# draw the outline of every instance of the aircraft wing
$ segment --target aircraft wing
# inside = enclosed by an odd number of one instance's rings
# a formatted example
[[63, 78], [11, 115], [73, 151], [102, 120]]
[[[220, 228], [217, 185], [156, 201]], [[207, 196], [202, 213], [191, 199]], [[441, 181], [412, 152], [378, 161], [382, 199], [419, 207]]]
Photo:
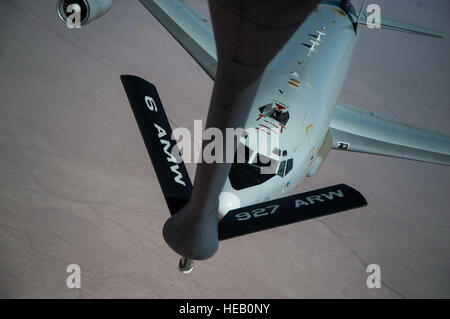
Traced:
[[330, 126], [330, 131], [333, 141], [333, 149], [356, 152], [386, 156], [408, 159], [445, 165], [450, 165], [450, 136], [446, 136], [442, 134], [428, 130], [394, 119], [388, 118], [360, 108], [343, 103], [338, 103], [333, 116]]
[[[438, 38], [444, 38], [444, 33], [420, 26], [403, 22], [383, 16], [381, 18], [381, 28], [386, 29], [402, 32]], [[370, 16], [370, 13], [364, 11], [359, 20], [359, 24], [367, 25], [367, 20]]]
[[214, 80], [217, 66], [217, 58], [215, 38], [211, 23], [203, 17], [191, 7], [184, 0], [139, 0], [150, 12], [168, 31], [194, 59], [213, 80]]

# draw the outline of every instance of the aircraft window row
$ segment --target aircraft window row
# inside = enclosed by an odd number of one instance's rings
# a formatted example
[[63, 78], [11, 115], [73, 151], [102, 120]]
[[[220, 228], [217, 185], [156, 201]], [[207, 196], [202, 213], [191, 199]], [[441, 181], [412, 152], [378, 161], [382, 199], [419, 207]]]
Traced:
[[284, 173], [286, 165], [286, 161], [282, 161], [279, 167], [279, 169], [277, 173], [278, 176], [283, 177], [284, 177]]
[[279, 167], [277, 174], [278, 176], [283, 177], [287, 175], [292, 171], [293, 167], [293, 159], [289, 159], [289, 160], [282, 161]]
[[273, 119], [284, 125], [286, 125], [289, 120], [289, 113], [287, 109], [281, 106], [276, 103], [272, 103], [264, 106], [259, 109], [260, 113]]
[[279, 161], [258, 153], [254, 154], [254, 151], [247, 147], [246, 145], [239, 143], [235, 156], [235, 160], [231, 167], [229, 174], [229, 179], [231, 184], [234, 189], [239, 190], [259, 185], [267, 181], [276, 175], [277, 171], [278, 171]]
[[285, 175], [287, 175], [292, 171], [293, 167], [293, 159], [289, 159], [287, 162], [286, 166], [286, 170]]
[[237, 163], [233, 163], [230, 170], [229, 175], [229, 179], [232, 187], [237, 190], [240, 190], [259, 185], [264, 183], [269, 180], [275, 176], [275, 174], [261, 174], [261, 169], [257, 166], [246, 163], [242, 164]]

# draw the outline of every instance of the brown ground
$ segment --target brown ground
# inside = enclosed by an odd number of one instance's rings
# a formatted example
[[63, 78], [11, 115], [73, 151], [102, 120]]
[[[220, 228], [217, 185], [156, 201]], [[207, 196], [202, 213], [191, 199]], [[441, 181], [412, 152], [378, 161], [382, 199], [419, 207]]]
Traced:
[[[372, 156], [333, 152], [317, 176], [308, 179], [299, 192], [344, 182], [362, 191], [370, 204], [366, 208], [223, 242], [215, 258], [198, 264], [192, 275], [184, 276], [177, 271], [178, 258], [163, 241], [161, 230], [168, 212], [119, 78], [120, 74], [137, 74], [156, 84], [173, 126], [193, 127], [193, 119], [205, 119], [213, 83], [173, 39], [137, 1], [121, 0], [107, 15], [78, 31], [71, 31], [59, 22], [55, 12], [56, 0], [0, 0], [0, 297], [33, 297], [89, 298], [120, 297], [259, 298], [450, 297], [450, 169], [446, 167]], [[364, 28], [341, 100], [450, 134], [449, 90], [450, 38], [438, 40], [387, 31], [370, 31]], [[385, 14], [448, 32], [450, 4], [447, 0], [425, 1], [385, 1], [379, 1]], [[366, 266], [374, 262], [382, 267], [382, 289], [370, 290], [366, 287]], [[66, 266], [73, 263], [80, 264], [82, 271], [82, 289], [69, 290], [66, 286]], [[202, 13], [207, 12], [206, 0], [192, 1]]]

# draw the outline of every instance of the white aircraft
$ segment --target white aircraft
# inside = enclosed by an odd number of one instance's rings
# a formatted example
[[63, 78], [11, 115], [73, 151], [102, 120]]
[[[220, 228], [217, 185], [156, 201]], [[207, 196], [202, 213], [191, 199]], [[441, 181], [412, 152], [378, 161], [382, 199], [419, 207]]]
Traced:
[[[180, 271], [187, 273], [193, 270], [193, 261], [211, 258], [217, 250], [219, 241], [308, 219], [348, 210], [367, 205], [364, 197], [351, 187], [342, 184], [302, 194], [293, 195], [297, 186], [306, 176], [315, 176], [331, 149], [396, 157], [446, 165], [450, 165], [450, 137], [376, 114], [338, 101], [359, 33], [359, 25], [366, 24], [368, 16], [363, 5], [358, 14], [348, 0], [307, 1], [277, 1], [209, 0], [212, 24], [196, 12], [182, 0], [139, 0], [189, 53], [215, 82], [206, 127], [256, 129], [265, 134], [279, 136], [280, 146], [263, 153], [244, 135], [238, 143], [236, 155], [244, 158], [244, 163], [222, 164], [199, 164], [193, 187], [183, 163], [176, 163], [170, 155], [177, 142], [171, 139], [172, 132], [155, 87], [146, 81], [134, 76], [122, 76], [122, 81], [156, 172], [172, 217], [165, 224], [162, 235], [173, 250], [182, 256], [179, 265]], [[67, 9], [70, 4], [78, 4], [82, 10], [82, 25], [105, 13], [114, 1], [99, 0], [61, 1], [57, 4], [60, 18], [67, 20]], [[442, 33], [382, 17], [380, 27], [440, 38]], [[270, 165], [260, 164], [268, 158]]]

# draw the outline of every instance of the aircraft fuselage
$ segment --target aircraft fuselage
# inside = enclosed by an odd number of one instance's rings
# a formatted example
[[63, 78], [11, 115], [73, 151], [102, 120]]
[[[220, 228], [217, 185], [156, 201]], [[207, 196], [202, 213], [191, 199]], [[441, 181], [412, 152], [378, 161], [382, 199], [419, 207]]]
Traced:
[[252, 163], [255, 163], [258, 152], [256, 145], [247, 144], [251, 154], [247, 164], [233, 164], [219, 199], [219, 216], [223, 217], [228, 211], [261, 202], [291, 195], [297, 186], [306, 176], [314, 174], [326, 156], [318, 156], [327, 135], [330, 122], [351, 61], [357, 38], [353, 23], [354, 13], [347, 13], [338, 6], [331, 4], [320, 4], [310, 15], [267, 67], [256, 95], [244, 129], [255, 129], [261, 134], [279, 137], [279, 150], [270, 149], [264, 156], [276, 159], [277, 163], [273, 168], [273, 174], [257, 177]]

